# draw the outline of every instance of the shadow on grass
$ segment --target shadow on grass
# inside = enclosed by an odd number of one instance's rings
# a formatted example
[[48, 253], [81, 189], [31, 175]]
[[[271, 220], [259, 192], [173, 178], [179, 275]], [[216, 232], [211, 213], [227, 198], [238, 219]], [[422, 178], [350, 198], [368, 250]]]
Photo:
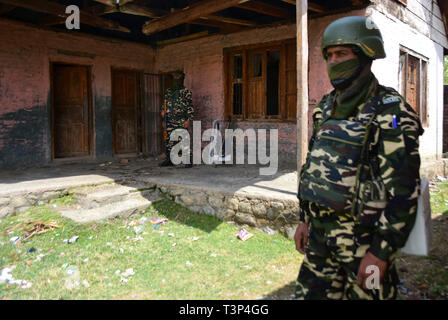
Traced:
[[170, 200], [164, 200], [156, 202], [152, 205], [157, 211], [162, 212], [167, 219], [181, 223], [187, 226], [199, 229], [208, 233], [210, 233], [216, 229], [223, 221], [219, 220], [217, 217], [204, 215], [205, 214], [196, 213]]
[[267, 294], [267, 295], [263, 296], [262, 300], [294, 300], [296, 285], [296, 281], [292, 281], [281, 288]]

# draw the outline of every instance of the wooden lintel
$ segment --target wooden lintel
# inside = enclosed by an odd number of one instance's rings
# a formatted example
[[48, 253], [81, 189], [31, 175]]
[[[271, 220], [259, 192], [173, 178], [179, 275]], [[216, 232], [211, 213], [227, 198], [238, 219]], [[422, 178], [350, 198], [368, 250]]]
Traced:
[[257, 26], [257, 24], [251, 21], [239, 19], [225, 17], [217, 15], [207, 15], [209, 16], [201, 17], [201, 19], [203, 19], [217, 21], [218, 21], [230, 24], [239, 25], [249, 27], [253, 27]]
[[144, 34], [149, 35], [171, 28], [178, 25], [192, 21], [197, 19], [245, 2], [249, 1], [251, 0], [203, 0], [203, 1], [195, 3], [190, 6], [178, 11], [176, 11], [159, 19], [151, 21], [145, 23], [142, 30]]
[[185, 41], [197, 39], [209, 35], [209, 32], [207, 31], [202, 31], [202, 32], [191, 34], [189, 35], [176, 38], [165, 40], [157, 42], [157, 45], [160, 46], [165, 46], [165, 45], [177, 43]]
[[271, 16], [283, 18], [290, 18], [295, 17], [295, 11], [290, 10], [279, 7], [266, 3], [259, 1], [251, 1], [246, 3], [240, 4], [237, 7], [255, 12]]
[[[58, 3], [45, 0], [0, 0], [0, 3], [10, 5], [27, 9], [34, 11], [48, 14], [56, 16], [61, 18], [65, 18], [69, 15], [66, 14], [66, 6]], [[86, 11], [81, 10], [81, 24], [85, 24], [99, 28], [106, 29], [123, 32], [130, 33], [129, 29], [122, 26], [116, 22], [101, 18], [94, 15]]]

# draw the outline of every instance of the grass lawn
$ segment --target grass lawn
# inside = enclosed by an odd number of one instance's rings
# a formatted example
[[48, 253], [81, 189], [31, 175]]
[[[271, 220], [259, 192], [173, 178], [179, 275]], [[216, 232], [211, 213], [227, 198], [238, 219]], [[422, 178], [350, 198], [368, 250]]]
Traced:
[[[171, 201], [163, 201], [155, 204], [143, 214], [127, 219], [119, 219], [81, 225], [60, 217], [52, 207], [71, 203], [73, 199], [66, 197], [54, 201], [48, 205], [37, 207], [0, 221], [0, 271], [5, 268], [15, 266], [11, 274], [14, 279], [30, 282], [32, 287], [27, 288], [14, 284], [0, 283], [0, 299], [257, 299], [292, 286], [297, 276], [302, 256], [295, 251], [294, 242], [279, 235], [269, 236], [258, 230], [248, 229], [255, 237], [243, 242], [237, 238], [238, 229], [235, 225], [220, 221], [215, 217], [197, 214]], [[60, 227], [15, 244], [9, 241], [15, 236], [23, 236], [20, 223], [37, 221], [52, 222]], [[131, 225], [142, 218], [168, 218], [168, 222], [155, 229], [149, 220], [139, 225]], [[71, 244], [63, 241], [79, 235], [79, 240]], [[143, 230], [137, 235], [133, 227], [144, 226]]]
[[[0, 283], [0, 299], [217, 299], [255, 299], [265, 297], [273, 299], [291, 299], [302, 257], [295, 249], [294, 242], [279, 235], [269, 236], [260, 231], [248, 228], [255, 236], [244, 242], [235, 237], [239, 229], [235, 225], [220, 221], [215, 217], [197, 214], [171, 201], [163, 201], [155, 204], [143, 214], [127, 219], [119, 219], [81, 225], [60, 217], [52, 208], [74, 203], [72, 198], [65, 197], [43, 206], [37, 207], [0, 221], [0, 271], [5, 268], [15, 266], [11, 274], [13, 278], [31, 283], [31, 287], [27, 288], [14, 284]], [[419, 257], [400, 254], [396, 261], [402, 282], [399, 299], [448, 299], [448, 251], [446, 237], [448, 233], [448, 181], [436, 183], [431, 192], [434, 235], [433, 249], [428, 257]], [[15, 236], [23, 236], [21, 223], [38, 221], [43, 222], [53, 222], [60, 227], [16, 244], [9, 242]], [[149, 220], [155, 218], [167, 218], [168, 222], [155, 229]], [[79, 235], [79, 240], [71, 244], [63, 241]], [[144, 224], [132, 225], [143, 217], [147, 219]], [[136, 234], [134, 227], [143, 227], [140, 234]], [[28, 252], [33, 247], [36, 251]]]

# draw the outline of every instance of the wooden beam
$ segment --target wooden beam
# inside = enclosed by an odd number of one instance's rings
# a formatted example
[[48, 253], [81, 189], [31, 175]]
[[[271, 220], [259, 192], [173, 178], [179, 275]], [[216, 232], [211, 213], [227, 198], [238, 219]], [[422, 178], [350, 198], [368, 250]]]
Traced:
[[112, 13], [120, 13], [148, 17], [153, 19], [155, 18], [159, 18], [169, 13], [168, 11], [163, 10], [159, 9], [151, 8], [130, 3], [118, 6], [118, 10], [115, 6], [107, 6], [105, 7], [101, 6], [95, 7], [95, 14], [102, 15]]
[[[61, 18], [65, 18], [69, 15], [65, 14], [66, 6], [58, 3], [45, 0], [0, 0], [0, 2], [7, 5], [11, 5], [19, 7], [38, 12], [54, 15]], [[81, 9], [81, 23], [104, 29], [130, 33], [130, 30], [124, 27], [113, 21], [108, 20], [98, 17], [87, 12]]]
[[191, 34], [189, 35], [176, 38], [165, 40], [157, 42], [158, 47], [159, 46], [162, 46], [170, 44], [178, 43], [180, 42], [192, 40], [207, 36], [209, 35], [209, 32], [207, 31], [202, 31], [202, 32]]
[[297, 127], [297, 166], [298, 182], [301, 167], [305, 163], [308, 146], [308, 86], [308, 59], [309, 55], [308, 42], [308, 1], [297, 0], [296, 12], [297, 18]]
[[253, 27], [257, 26], [257, 24], [251, 21], [239, 19], [225, 17], [217, 15], [207, 15], [209, 16], [201, 17], [201, 19], [209, 20], [218, 21], [230, 24], [239, 25], [249, 27]]
[[228, 8], [248, 1], [250, 0], [205, 0], [200, 2], [192, 4], [192, 5], [181, 10], [172, 13], [159, 19], [147, 22], [143, 27], [143, 33], [147, 35], [153, 34], [173, 27], [181, 24], [186, 23]]
[[167, 14], [168, 13], [167, 11], [158, 9], [141, 6], [135, 4], [129, 3], [131, 4], [127, 4], [120, 6], [118, 12], [120, 12], [126, 14], [149, 17], [149, 18], [155, 19], [153, 18], [159, 18]]
[[329, 11], [328, 9], [321, 5], [315, 3], [309, 2], [308, 5], [308, 9], [315, 12], [319, 13], [323, 13]]
[[249, 2], [237, 5], [237, 7], [255, 12], [271, 16], [283, 18], [291, 18], [295, 17], [295, 11], [290, 10], [279, 7], [272, 5], [259, 1], [251, 1]]
[[226, 32], [235, 32], [240, 31], [246, 29], [244, 26], [232, 24], [227, 23], [218, 21], [203, 19], [199, 19], [189, 22], [191, 24], [201, 25], [209, 27], [218, 28], [223, 31]]
[[[323, 6], [313, 2], [308, 1], [308, 10], [315, 11], [313, 12], [323, 13], [329, 10]], [[294, 5], [296, 5], [296, 0], [281, 0], [284, 2]], [[355, 1], [357, 0], [353, 0]]]
[[14, 9], [15, 9], [15, 6], [7, 5], [0, 5], [0, 15], [6, 14], [8, 13]]
[[[94, 0], [94, 1], [108, 6], [112, 6], [115, 7], [116, 5], [116, 1], [114, 0]], [[119, 5], [121, 6], [133, 1], [135, 0], [120, 0]]]

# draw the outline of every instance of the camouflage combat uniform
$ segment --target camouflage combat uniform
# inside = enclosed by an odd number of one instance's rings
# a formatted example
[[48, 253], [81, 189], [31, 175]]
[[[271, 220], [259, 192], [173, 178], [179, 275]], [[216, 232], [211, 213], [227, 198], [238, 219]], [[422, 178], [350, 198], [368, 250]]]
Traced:
[[[170, 88], [165, 92], [164, 103], [162, 106], [162, 111], [164, 110], [166, 105], [166, 112], [163, 120], [167, 135], [165, 141], [165, 153], [169, 158], [172, 147], [178, 143], [178, 141], [170, 141], [170, 136], [173, 131], [177, 129], [184, 129], [184, 125], [185, 121], [191, 121], [194, 115], [194, 110], [192, 100], [192, 92], [186, 88], [183, 88], [179, 90], [174, 90]], [[184, 150], [185, 153], [187, 150]]]
[[[340, 185], [331, 185], [330, 181], [340, 180], [342, 184], [351, 179], [357, 179], [356, 175], [333, 163], [342, 163], [348, 166], [356, 167], [349, 158], [337, 159], [347, 151], [340, 150], [336, 143], [330, 152], [321, 151], [316, 143], [317, 136], [326, 134], [325, 130], [331, 130], [331, 124], [325, 127], [324, 120], [329, 117], [334, 101], [335, 91], [324, 97], [314, 110], [313, 115], [314, 134], [310, 142], [307, 160], [302, 169], [301, 177], [306, 180], [311, 177], [299, 190], [300, 210], [300, 221], [309, 225], [309, 237], [304, 259], [297, 280], [296, 299], [395, 299], [397, 294], [396, 287], [399, 280], [394, 261], [398, 249], [403, 247], [415, 221], [420, 182], [419, 170], [420, 166], [419, 145], [418, 138], [423, 132], [418, 116], [397, 92], [390, 88], [379, 86], [377, 95], [358, 108], [356, 114], [346, 120], [359, 121], [373, 119], [368, 142], [368, 158], [363, 164], [364, 169], [360, 175], [358, 188], [348, 190], [353, 194], [359, 189], [359, 196], [352, 203], [349, 198], [344, 208], [338, 207], [339, 202], [337, 191], [346, 192]], [[365, 290], [357, 285], [357, 276], [360, 263], [368, 251], [389, 264], [379, 290]], [[370, 105], [376, 108], [376, 117], [370, 115], [363, 119], [363, 113]], [[312, 192], [320, 187], [328, 199], [320, 201]], [[313, 177], [322, 182], [318, 186], [313, 186]], [[314, 197], [317, 201], [306, 200]]]

